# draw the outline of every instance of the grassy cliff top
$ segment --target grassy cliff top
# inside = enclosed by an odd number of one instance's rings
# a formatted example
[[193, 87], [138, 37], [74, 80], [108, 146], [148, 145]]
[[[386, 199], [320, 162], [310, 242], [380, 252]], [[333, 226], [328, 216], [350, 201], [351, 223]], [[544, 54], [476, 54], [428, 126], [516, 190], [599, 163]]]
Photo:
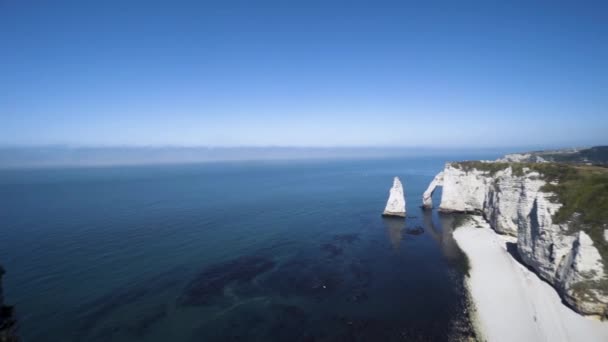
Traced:
[[548, 150], [540, 151], [534, 151], [512, 154], [505, 156], [519, 156], [520, 160], [517, 161], [533, 162], [538, 161], [538, 158], [550, 162], [587, 165], [585, 164], [608, 166], [608, 146], [595, 146], [590, 148], [576, 149]]
[[538, 164], [543, 165], [550, 170], [558, 168], [569, 170], [565, 172], [558, 172], [551, 174], [554, 178], [555, 183], [548, 183], [541, 189], [555, 194], [555, 201], [564, 204], [554, 216], [555, 223], [563, 223], [571, 221], [572, 232], [582, 230], [589, 234], [604, 260], [608, 260], [608, 243], [604, 238], [604, 229], [608, 229], [608, 168], [589, 166], [574, 166], [559, 164], [553, 166], [549, 164]]
[[525, 173], [535, 171], [539, 173], [541, 178], [547, 181], [541, 190], [555, 194], [552, 200], [563, 205], [553, 217], [555, 223], [564, 223], [569, 222], [573, 233], [582, 230], [589, 234], [604, 260], [608, 260], [608, 244], [603, 237], [604, 229], [608, 229], [608, 167], [557, 163], [534, 163], [466, 161], [451, 163], [452, 166], [466, 171], [477, 170], [487, 172], [489, 176], [510, 167], [516, 176], [523, 176]]
[[533, 152], [533, 154], [540, 156], [546, 160], [554, 162], [584, 164], [588, 163], [591, 164], [608, 166], [608, 146], [596, 146], [590, 148], [573, 151], [546, 151]]

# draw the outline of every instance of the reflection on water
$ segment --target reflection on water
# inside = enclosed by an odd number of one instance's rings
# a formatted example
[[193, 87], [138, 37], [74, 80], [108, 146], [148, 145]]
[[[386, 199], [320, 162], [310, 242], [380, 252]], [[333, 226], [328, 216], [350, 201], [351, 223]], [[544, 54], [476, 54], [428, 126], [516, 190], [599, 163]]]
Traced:
[[[454, 221], [459, 214], [438, 214], [434, 211], [428, 210], [423, 211], [423, 223], [424, 231], [428, 233], [431, 238], [438, 244], [443, 254], [448, 261], [458, 261], [462, 259], [464, 254], [460, 249], [453, 237], [454, 225]], [[404, 238], [404, 235], [407, 231], [406, 226], [406, 222], [403, 218], [391, 217], [383, 217], [382, 220], [386, 230], [390, 243], [395, 250], [400, 250], [401, 242]], [[439, 224], [435, 224], [438, 220]]]
[[468, 261], [466, 256], [458, 246], [453, 237], [454, 225], [454, 221], [458, 216], [460, 214], [438, 214], [439, 227], [435, 224], [435, 220], [433, 216], [433, 211], [424, 210], [423, 221], [426, 232], [438, 243], [443, 254], [450, 263], [454, 264], [457, 268], [466, 273], [468, 272]]
[[386, 227], [387, 232], [391, 244], [395, 250], [399, 250], [400, 245], [403, 237], [403, 232], [405, 228], [405, 221], [403, 218], [391, 217], [383, 217], [383, 223]]
[[[445, 257], [450, 261], [454, 261], [460, 259], [463, 255], [452, 235], [454, 228], [454, 221], [458, 214], [438, 214], [434, 211], [426, 210], [423, 213], [423, 225], [424, 231], [428, 233], [431, 238], [438, 244]], [[395, 250], [400, 250], [401, 242], [404, 238], [404, 234], [408, 232], [406, 220], [402, 218], [392, 217], [383, 217], [382, 220], [386, 230], [390, 243]], [[414, 231], [420, 228], [420, 225], [410, 231]], [[439, 224], [435, 224], [438, 220]]]

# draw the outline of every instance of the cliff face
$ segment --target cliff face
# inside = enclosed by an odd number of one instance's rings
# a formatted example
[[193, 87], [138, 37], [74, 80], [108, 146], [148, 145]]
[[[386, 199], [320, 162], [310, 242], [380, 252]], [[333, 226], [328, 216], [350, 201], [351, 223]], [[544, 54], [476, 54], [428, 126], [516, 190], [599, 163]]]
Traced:
[[[512, 175], [511, 169], [500, 171], [491, 176], [486, 172], [474, 169], [466, 170], [448, 164], [443, 172], [437, 175], [423, 196], [424, 206], [428, 208], [432, 207], [431, 196], [437, 186], [444, 186], [439, 210], [446, 212], [465, 212], [483, 214], [490, 222], [497, 232], [516, 236], [518, 231], [517, 218], [518, 203], [523, 183], [527, 177], [516, 177]], [[536, 189], [536, 193], [542, 184], [539, 183]]]
[[[563, 205], [554, 201], [554, 193], [542, 191], [546, 182], [540, 173], [523, 167], [517, 173], [509, 166], [497, 167], [502, 164], [482, 163], [477, 167], [465, 166], [459, 163], [447, 164], [441, 175], [443, 192], [439, 209], [443, 211], [469, 212], [483, 215], [490, 224], [498, 233], [518, 236], [517, 248], [523, 262], [534, 269], [540, 276], [553, 284], [565, 301], [582, 314], [606, 316], [608, 312], [608, 278], [605, 274], [604, 262], [592, 239], [576, 225], [576, 217], [565, 223], [554, 223], [554, 215]], [[423, 198], [426, 208], [433, 205], [425, 194]], [[435, 187], [431, 187], [426, 191], [432, 193]]]

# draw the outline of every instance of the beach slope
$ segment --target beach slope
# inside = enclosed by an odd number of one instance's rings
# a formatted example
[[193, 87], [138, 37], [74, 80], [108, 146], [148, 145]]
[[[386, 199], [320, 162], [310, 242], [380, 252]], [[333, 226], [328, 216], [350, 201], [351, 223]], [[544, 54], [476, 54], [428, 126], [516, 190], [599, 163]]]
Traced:
[[454, 231], [455, 239], [462, 250], [467, 254], [471, 266], [470, 275], [467, 279], [467, 285], [471, 293], [476, 309], [475, 321], [482, 340], [494, 342], [499, 341], [608, 341], [608, 323], [581, 316], [563, 304], [555, 289], [521, 264], [507, 250], [508, 243], [516, 243], [516, 238], [497, 235], [481, 217], [469, 216], [468, 221]]

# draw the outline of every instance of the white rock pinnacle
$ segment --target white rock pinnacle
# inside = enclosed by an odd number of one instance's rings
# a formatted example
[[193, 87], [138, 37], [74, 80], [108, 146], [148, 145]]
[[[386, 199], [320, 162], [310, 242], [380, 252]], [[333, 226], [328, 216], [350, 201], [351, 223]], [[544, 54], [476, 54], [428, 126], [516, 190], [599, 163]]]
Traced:
[[405, 217], [406, 211], [406, 204], [403, 187], [398, 177], [395, 177], [393, 185], [390, 191], [389, 196], [386, 207], [384, 211], [383, 215], [388, 216], [396, 216]]

